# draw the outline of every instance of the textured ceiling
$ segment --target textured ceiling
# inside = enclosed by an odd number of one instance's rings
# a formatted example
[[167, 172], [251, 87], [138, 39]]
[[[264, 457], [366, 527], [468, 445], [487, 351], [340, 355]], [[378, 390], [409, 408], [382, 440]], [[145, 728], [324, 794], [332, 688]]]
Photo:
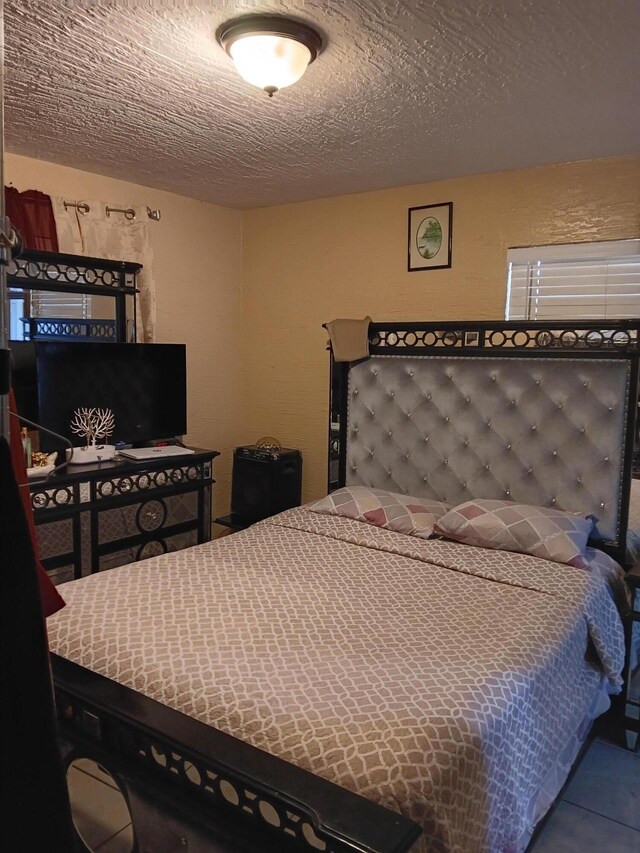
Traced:
[[[6, 0], [6, 134], [8, 150], [231, 206], [243, 208], [534, 165], [632, 153], [640, 149], [639, 62], [640, 3], [636, 0], [337, 0], [280, 3], [147, 0]], [[299, 83], [271, 98], [243, 82], [213, 37], [219, 23], [250, 11], [288, 12], [316, 25], [327, 39], [327, 48]]]

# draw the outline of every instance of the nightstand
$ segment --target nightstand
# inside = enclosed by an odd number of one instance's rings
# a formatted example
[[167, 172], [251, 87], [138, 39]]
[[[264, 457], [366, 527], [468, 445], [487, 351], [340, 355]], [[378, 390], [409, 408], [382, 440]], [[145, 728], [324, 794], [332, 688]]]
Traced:
[[626, 744], [628, 749], [635, 750], [638, 744], [640, 729], [640, 660], [635, 660], [635, 670], [632, 670], [633, 657], [631, 653], [633, 647], [640, 651], [640, 562], [626, 574], [626, 581], [631, 592], [632, 600], [631, 610], [626, 614], [625, 623], [627, 651], [627, 659], [624, 692], [624, 724]]

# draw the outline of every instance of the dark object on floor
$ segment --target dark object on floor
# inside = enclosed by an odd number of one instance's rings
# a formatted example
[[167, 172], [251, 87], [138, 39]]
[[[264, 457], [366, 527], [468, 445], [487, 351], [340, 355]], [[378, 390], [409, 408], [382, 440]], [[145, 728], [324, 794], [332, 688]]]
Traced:
[[279, 449], [264, 449], [254, 445], [235, 448], [234, 453], [232, 487], [232, 515], [249, 523], [260, 520], [299, 505], [301, 501], [302, 458], [299, 451], [285, 448]]

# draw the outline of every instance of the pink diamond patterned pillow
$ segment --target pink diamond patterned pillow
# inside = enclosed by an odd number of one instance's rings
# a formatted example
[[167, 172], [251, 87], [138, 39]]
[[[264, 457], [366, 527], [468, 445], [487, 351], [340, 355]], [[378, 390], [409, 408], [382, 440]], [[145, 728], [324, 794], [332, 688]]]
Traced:
[[584, 516], [554, 509], [520, 504], [508, 501], [483, 499], [476, 499], [460, 504], [437, 521], [435, 532], [450, 539], [481, 547], [518, 552], [569, 565], [579, 568], [587, 568], [588, 562], [584, 553], [596, 519], [592, 516]]
[[371, 524], [386, 529], [426, 539], [433, 535], [435, 522], [450, 509], [449, 505], [433, 500], [408, 496], [379, 489], [360, 486], [353, 486], [336, 490], [321, 500], [309, 505], [308, 509], [314, 512], [345, 517]]

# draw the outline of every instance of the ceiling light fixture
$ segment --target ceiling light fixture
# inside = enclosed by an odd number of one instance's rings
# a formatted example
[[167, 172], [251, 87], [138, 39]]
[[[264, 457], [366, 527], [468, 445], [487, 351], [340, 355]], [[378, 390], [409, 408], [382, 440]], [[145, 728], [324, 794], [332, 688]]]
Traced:
[[250, 15], [225, 22], [216, 32], [217, 41], [232, 58], [241, 77], [249, 83], [266, 91], [271, 98], [276, 91], [293, 84], [301, 78], [309, 65], [323, 49], [322, 39], [318, 32], [310, 26], [294, 19], [273, 15]]

